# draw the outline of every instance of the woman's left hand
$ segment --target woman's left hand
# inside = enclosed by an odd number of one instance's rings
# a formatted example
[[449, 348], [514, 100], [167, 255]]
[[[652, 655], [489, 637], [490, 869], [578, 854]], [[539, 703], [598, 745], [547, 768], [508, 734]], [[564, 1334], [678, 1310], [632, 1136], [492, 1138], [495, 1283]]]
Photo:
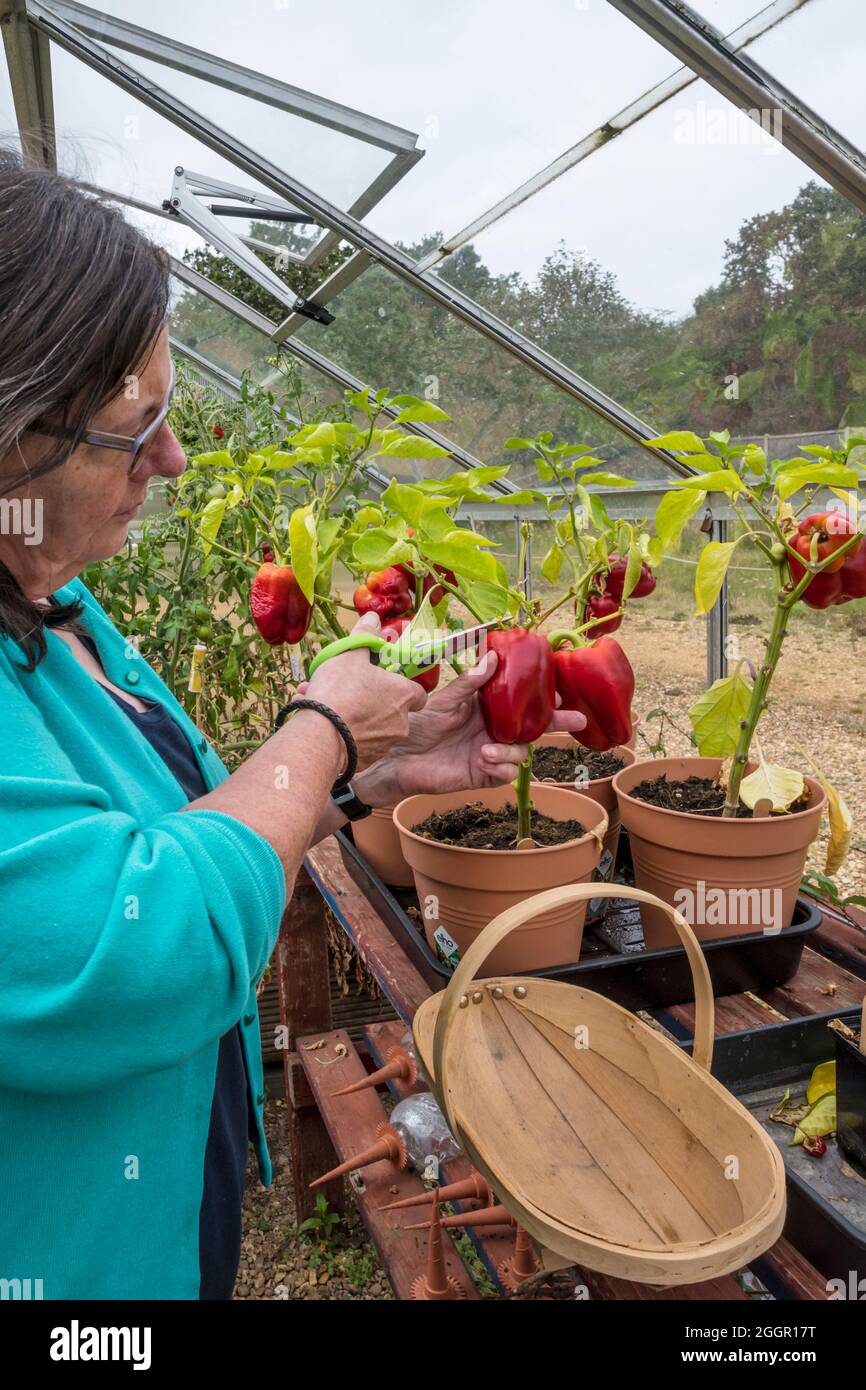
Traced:
[[[393, 747], [381, 761], [356, 780], [357, 793], [371, 805], [388, 805], [414, 794], [433, 794], [490, 787], [516, 780], [520, 763], [528, 756], [528, 745], [491, 743], [476, 693], [494, 674], [498, 657], [491, 651], [477, 665], [428, 697], [425, 708], [409, 715], [409, 737]], [[587, 722], [579, 712], [556, 710], [549, 729], [577, 734]]]

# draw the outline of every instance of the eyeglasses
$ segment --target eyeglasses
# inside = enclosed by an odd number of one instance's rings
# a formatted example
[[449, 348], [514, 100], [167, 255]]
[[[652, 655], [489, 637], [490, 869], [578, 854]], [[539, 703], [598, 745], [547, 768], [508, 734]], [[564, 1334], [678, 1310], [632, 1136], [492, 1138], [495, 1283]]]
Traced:
[[[162, 406], [156, 415], [141, 432], [132, 437], [103, 431], [87, 431], [80, 441], [98, 447], [113, 449], [131, 455], [127, 474], [131, 478], [137, 476], [150, 443], [164, 423], [168, 415], [175, 386], [175, 371], [172, 363], [169, 387]], [[34, 433], [72, 440], [76, 437], [74, 432], [64, 427], [45, 424], [30, 427]]]

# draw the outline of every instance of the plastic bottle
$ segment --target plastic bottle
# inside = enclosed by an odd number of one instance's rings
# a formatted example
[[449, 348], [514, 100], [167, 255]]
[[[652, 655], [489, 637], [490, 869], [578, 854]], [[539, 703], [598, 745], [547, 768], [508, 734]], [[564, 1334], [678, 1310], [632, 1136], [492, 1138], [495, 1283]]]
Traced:
[[461, 1152], [432, 1093], [423, 1092], [411, 1096], [400, 1102], [389, 1115], [390, 1123], [404, 1140], [409, 1160], [416, 1169], [428, 1169], [431, 1157], [438, 1164], [457, 1158]]

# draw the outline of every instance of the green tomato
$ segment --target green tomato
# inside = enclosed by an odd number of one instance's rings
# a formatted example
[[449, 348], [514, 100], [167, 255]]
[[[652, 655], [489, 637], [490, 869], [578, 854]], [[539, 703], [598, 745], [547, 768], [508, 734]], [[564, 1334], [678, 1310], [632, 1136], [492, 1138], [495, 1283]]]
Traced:
[[787, 554], [786, 547], [779, 542], [775, 542], [771, 547], [771, 553], [773, 560], [778, 563], [785, 559]]
[[219, 483], [215, 483], [207, 489], [206, 496], [210, 499], [220, 499], [226, 496], [226, 490], [223, 484]]
[[196, 629], [196, 636], [201, 641], [208, 641], [212, 636], [212, 626], [205, 624], [200, 624]]

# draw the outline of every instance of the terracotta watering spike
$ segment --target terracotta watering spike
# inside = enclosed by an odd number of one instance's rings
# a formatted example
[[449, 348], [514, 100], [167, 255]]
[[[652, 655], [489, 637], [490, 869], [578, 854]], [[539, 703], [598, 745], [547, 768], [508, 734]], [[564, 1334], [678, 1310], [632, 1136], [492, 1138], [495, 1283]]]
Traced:
[[400, 1079], [410, 1085], [414, 1084], [417, 1079], [417, 1068], [413, 1059], [405, 1049], [395, 1045], [389, 1049], [386, 1064], [363, 1079], [338, 1091], [333, 1093], [333, 1098], [349, 1095], [378, 1085], [391, 1079]]
[[472, 1175], [462, 1180], [399, 1200], [380, 1208], [380, 1212], [454, 1200], [477, 1200], [489, 1206], [493, 1204], [493, 1193], [486, 1181], [479, 1173], [473, 1171]]
[[465, 1297], [465, 1291], [457, 1281], [447, 1273], [445, 1266], [439, 1204], [434, 1199], [433, 1208], [433, 1218], [429, 1226], [428, 1256], [426, 1273], [417, 1277], [411, 1287], [412, 1298], [418, 1300], [457, 1300]]
[[[494, 1225], [502, 1225], [513, 1226], [517, 1224], [510, 1212], [502, 1205], [497, 1205], [468, 1212], [450, 1215], [442, 1219], [441, 1224], [444, 1228], [454, 1228], [467, 1226]], [[404, 1227], [403, 1230], [413, 1230], [430, 1229], [432, 1223], [420, 1223]], [[434, 1204], [434, 1212], [438, 1213], [438, 1209]]]
[[497, 1273], [501, 1282], [510, 1289], [515, 1289], [528, 1278], [537, 1273], [542, 1266], [536, 1255], [532, 1241], [527, 1231], [518, 1224], [516, 1230], [515, 1244], [512, 1254], [501, 1261], [497, 1267]]
[[382, 1160], [387, 1160], [401, 1169], [405, 1168], [407, 1160], [405, 1144], [399, 1134], [388, 1123], [382, 1122], [376, 1131], [377, 1142], [365, 1150], [351, 1157], [332, 1170], [310, 1183], [311, 1188], [318, 1186], [334, 1178]]

